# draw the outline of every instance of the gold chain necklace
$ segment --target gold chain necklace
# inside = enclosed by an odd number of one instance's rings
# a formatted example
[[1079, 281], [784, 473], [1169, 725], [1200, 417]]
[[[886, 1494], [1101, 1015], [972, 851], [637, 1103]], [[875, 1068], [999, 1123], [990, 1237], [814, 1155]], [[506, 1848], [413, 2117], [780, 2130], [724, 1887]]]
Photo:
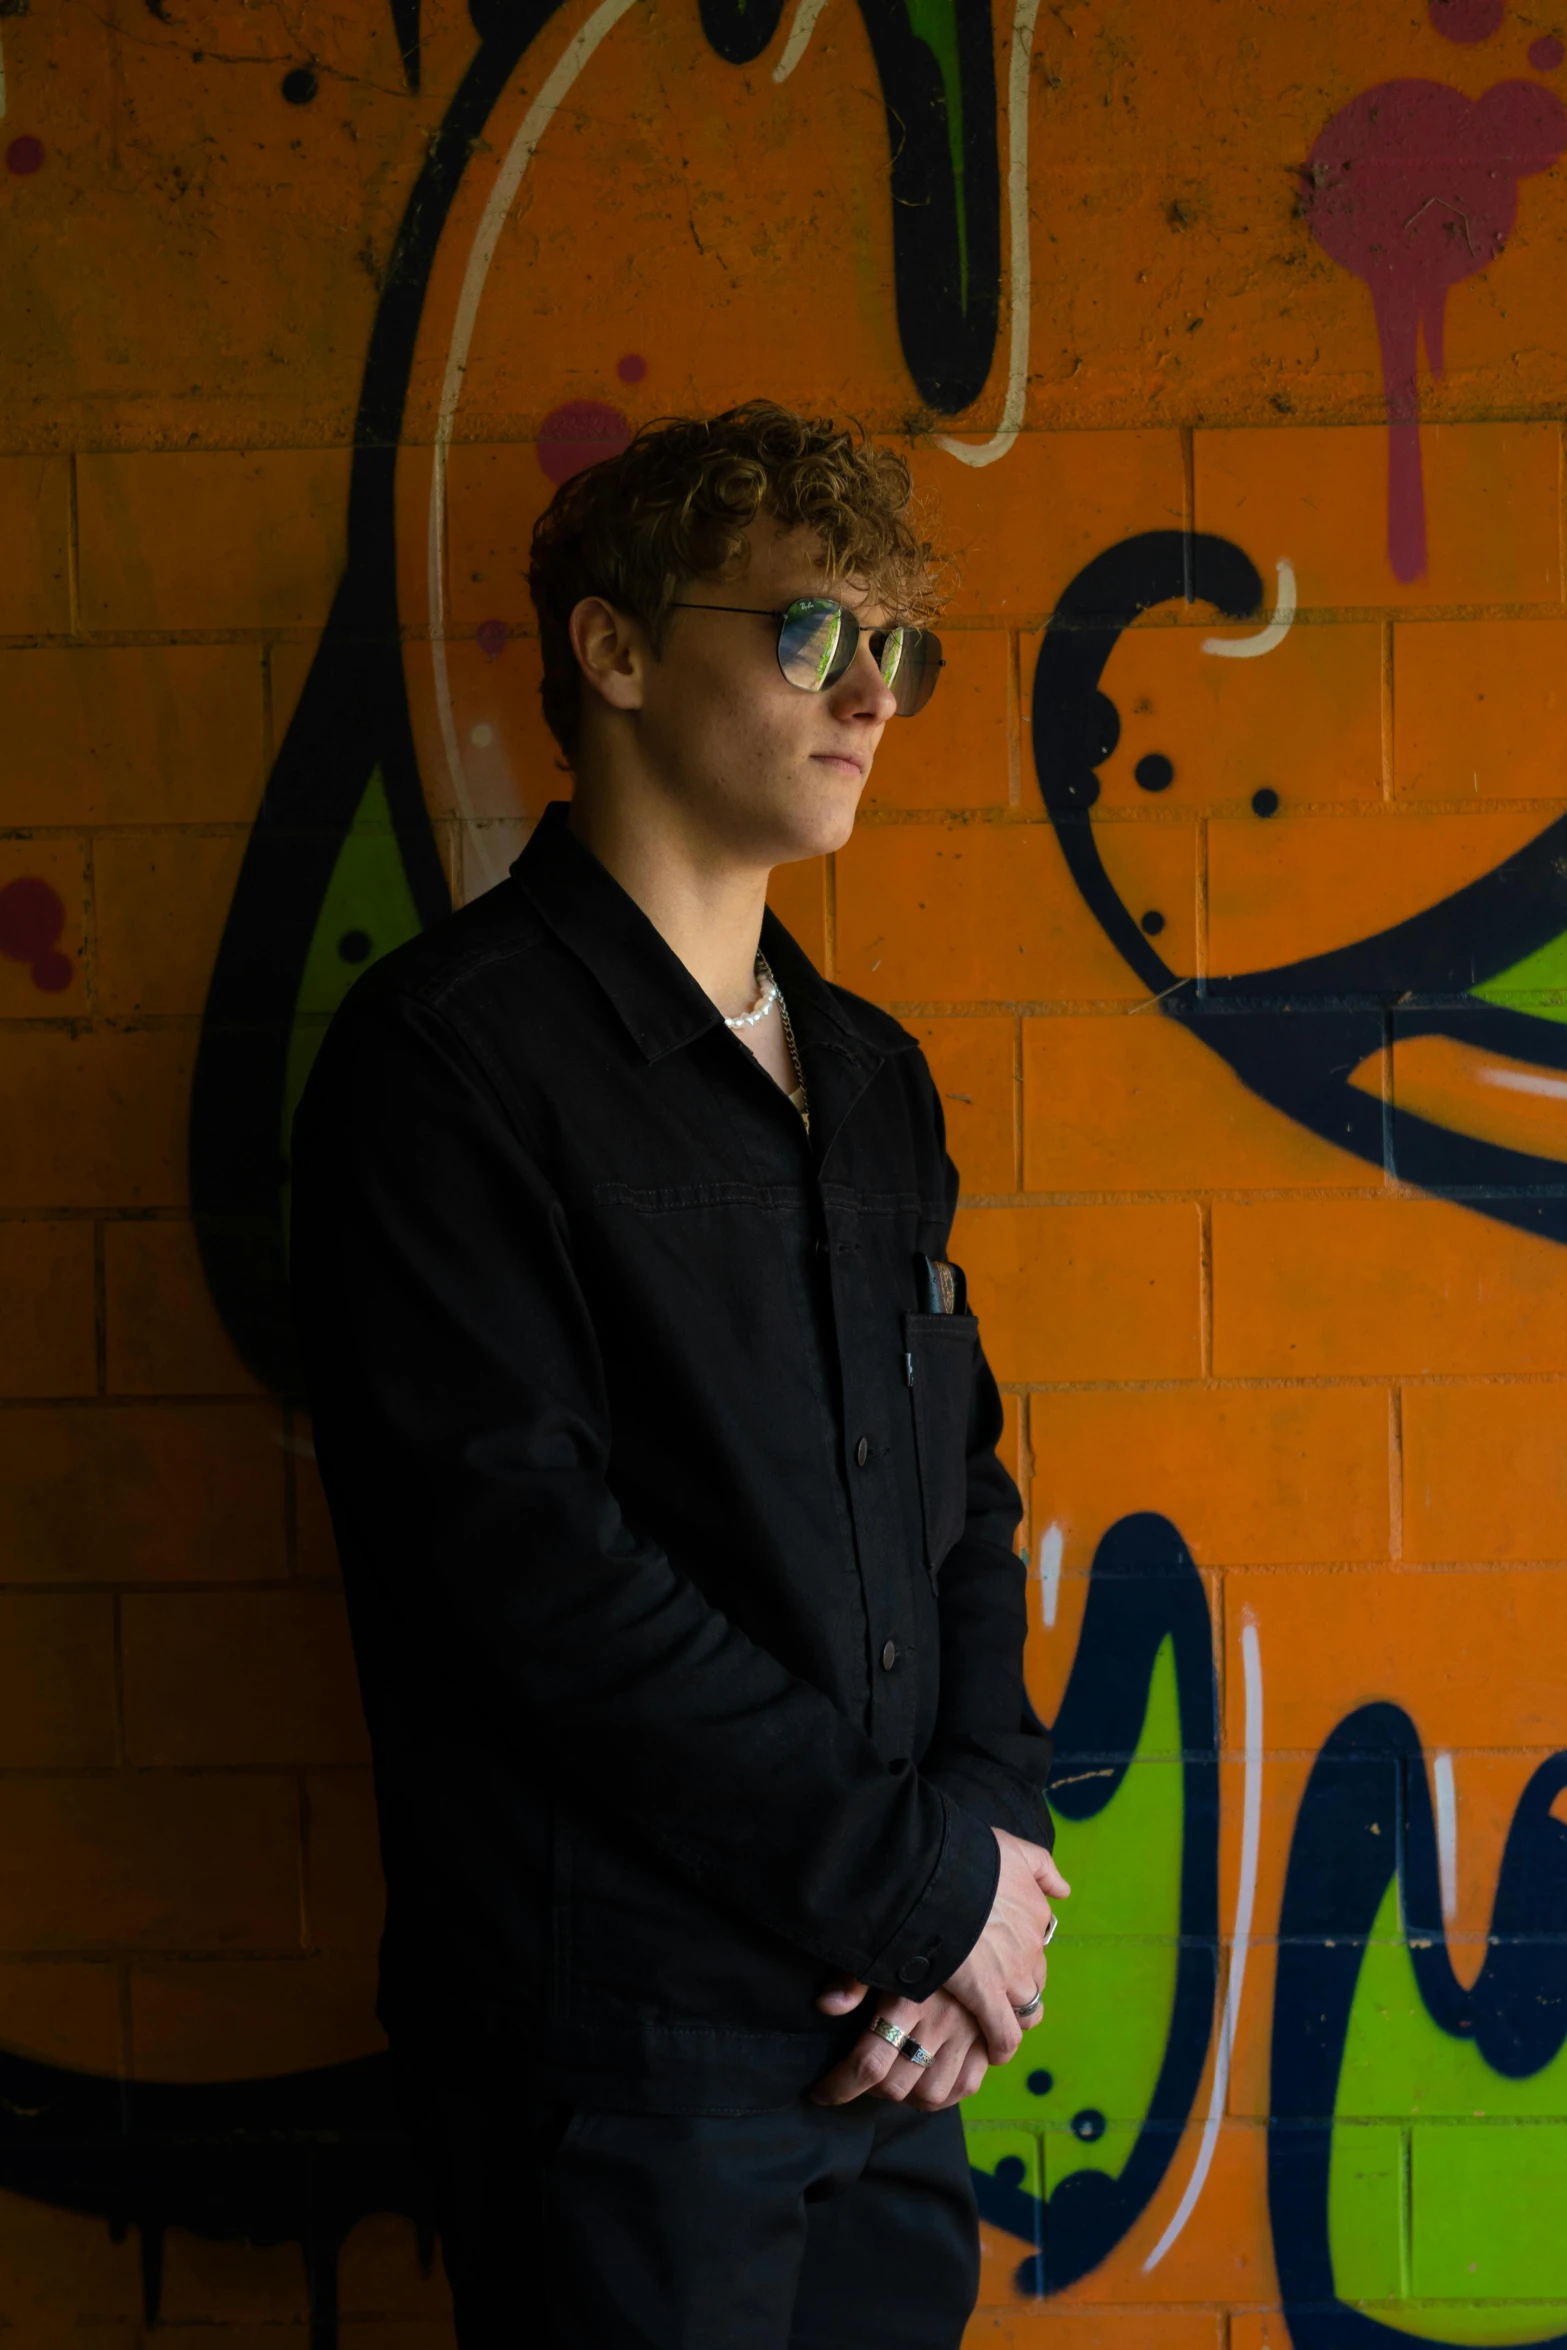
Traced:
[[766, 987], [771, 987], [780, 1017], [784, 1037], [797, 1082], [796, 1090], [790, 1097], [802, 1118], [807, 1134], [810, 1130], [809, 1101], [803, 1067], [786, 1001], [764, 956], [759, 953], [756, 968]]

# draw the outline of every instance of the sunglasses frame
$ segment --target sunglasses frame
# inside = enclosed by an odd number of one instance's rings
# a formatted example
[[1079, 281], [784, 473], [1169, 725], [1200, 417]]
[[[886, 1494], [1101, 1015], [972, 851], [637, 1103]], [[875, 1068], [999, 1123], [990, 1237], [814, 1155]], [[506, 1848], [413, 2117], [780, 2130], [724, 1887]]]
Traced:
[[[880, 672], [880, 645], [897, 632], [917, 640], [921, 653], [920, 676], [930, 681], [912, 710], [895, 709], [894, 716], [914, 717], [929, 703], [944, 663], [940, 640], [931, 630], [903, 623], [867, 632], [852, 612], [835, 598], [801, 596], [782, 608], [738, 607], [676, 601], [670, 609], [727, 613], [770, 618], [779, 624], [778, 656], [780, 672], [793, 689], [808, 693], [826, 691], [846, 674], [856, 656], [861, 636], [865, 637]], [[841, 638], [835, 662], [817, 686], [804, 686], [789, 675], [783, 664], [782, 637], [784, 626], [801, 607], [835, 610], [847, 628], [847, 650]], [[896, 684], [883, 676], [883, 682], [896, 693]]]

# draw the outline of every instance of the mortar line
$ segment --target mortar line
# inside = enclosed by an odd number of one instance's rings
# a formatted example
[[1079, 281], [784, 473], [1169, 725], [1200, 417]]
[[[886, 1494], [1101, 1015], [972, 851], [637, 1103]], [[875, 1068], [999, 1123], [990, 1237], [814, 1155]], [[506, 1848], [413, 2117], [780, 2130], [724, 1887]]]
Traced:
[[78, 458], [74, 448], [69, 455], [67, 473], [67, 529], [66, 538], [68, 617], [69, 635], [78, 640], [83, 634], [81, 617], [78, 476]]
[[1380, 711], [1381, 725], [1382, 798], [1386, 804], [1394, 799], [1396, 711], [1394, 693], [1394, 623], [1389, 617], [1382, 626]]

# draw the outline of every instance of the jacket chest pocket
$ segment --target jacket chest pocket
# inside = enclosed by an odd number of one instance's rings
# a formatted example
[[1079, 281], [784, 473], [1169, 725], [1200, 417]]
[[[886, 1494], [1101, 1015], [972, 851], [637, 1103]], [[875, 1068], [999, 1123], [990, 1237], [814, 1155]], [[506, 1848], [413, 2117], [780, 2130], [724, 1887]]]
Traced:
[[978, 1327], [973, 1314], [912, 1314], [905, 1317], [905, 1333], [928, 1569], [934, 1580], [944, 1559], [963, 1532], [967, 1514], [967, 1438]]

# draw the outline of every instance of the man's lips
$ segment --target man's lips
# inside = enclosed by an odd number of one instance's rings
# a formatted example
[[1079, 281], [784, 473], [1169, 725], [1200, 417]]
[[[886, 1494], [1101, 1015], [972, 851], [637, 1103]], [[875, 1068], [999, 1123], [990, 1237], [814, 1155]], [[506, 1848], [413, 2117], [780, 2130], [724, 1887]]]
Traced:
[[849, 769], [857, 775], [864, 775], [866, 764], [865, 760], [853, 753], [838, 751], [824, 751], [812, 755], [813, 759], [819, 762], [843, 766]]

